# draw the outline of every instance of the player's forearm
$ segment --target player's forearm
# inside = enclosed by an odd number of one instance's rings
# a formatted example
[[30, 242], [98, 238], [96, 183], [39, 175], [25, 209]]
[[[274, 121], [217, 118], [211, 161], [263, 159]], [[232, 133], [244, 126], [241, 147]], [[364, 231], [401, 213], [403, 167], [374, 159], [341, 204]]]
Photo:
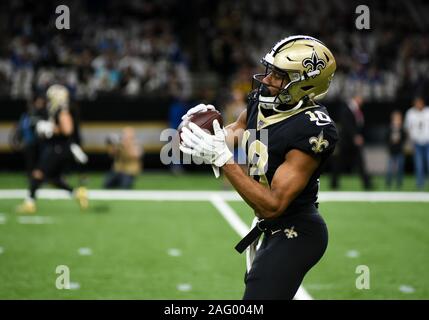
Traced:
[[67, 137], [71, 136], [73, 132], [73, 128], [68, 126], [62, 126], [58, 127], [55, 127], [54, 132], [55, 135], [63, 135]]
[[242, 197], [250, 207], [252, 207], [260, 218], [273, 218], [281, 214], [283, 210], [279, 200], [275, 196], [272, 191], [245, 174], [238, 164], [233, 163], [222, 166], [224, 173], [236, 190]]
[[69, 113], [62, 111], [59, 117], [59, 121], [58, 130], [60, 134], [67, 136], [71, 136], [73, 132], [73, 121]]

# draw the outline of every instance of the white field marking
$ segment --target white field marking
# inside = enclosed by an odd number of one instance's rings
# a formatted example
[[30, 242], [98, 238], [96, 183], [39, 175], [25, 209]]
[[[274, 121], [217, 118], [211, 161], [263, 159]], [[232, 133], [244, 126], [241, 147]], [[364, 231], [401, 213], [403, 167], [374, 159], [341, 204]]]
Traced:
[[415, 292], [415, 290], [412, 286], [406, 285], [402, 285], [399, 287], [399, 291], [401, 291], [403, 293], [408, 293], [406, 294], [413, 293]]
[[[213, 195], [210, 201], [213, 205], [236, 232], [243, 238], [249, 231], [249, 226], [246, 225], [237, 214], [222, 197], [217, 195]], [[300, 286], [294, 298], [296, 300], [314, 300], [305, 289], [301, 286]]]
[[7, 220], [7, 216], [3, 213], [0, 213], [0, 224], [5, 224]]
[[313, 297], [305, 290], [303, 286], [300, 286], [298, 289], [297, 293], [295, 295], [294, 300], [313, 300]]
[[429, 193], [425, 192], [320, 192], [319, 202], [386, 202], [429, 202]]
[[182, 254], [180, 249], [174, 248], [170, 248], [169, 250], [168, 248], [168, 252], [167, 250], [168, 255], [175, 257], [181, 256], [181, 254]]
[[356, 250], [350, 250], [346, 252], [346, 257], [351, 258], [356, 258], [360, 256], [360, 252]]
[[[101, 190], [89, 190], [88, 195], [91, 200], [139, 200], [162, 201], [210, 201], [212, 196], [216, 195], [227, 201], [243, 201], [238, 193], [234, 191], [199, 191], [151, 190], [117, 190], [113, 191]], [[319, 202], [416, 202], [429, 202], [429, 192], [319, 192]], [[68, 199], [72, 198], [67, 191], [53, 189], [42, 189], [38, 191], [38, 198], [51, 200]], [[0, 191], [0, 199], [24, 199], [27, 195], [28, 191], [24, 189], [4, 189]]]
[[[139, 200], [162, 201], [209, 201], [212, 195], [215, 194], [219, 195], [226, 200], [237, 201], [241, 201], [241, 197], [236, 192], [226, 191], [194, 191], [156, 190], [89, 190], [88, 193], [89, 200]], [[67, 191], [52, 189], [42, 189], [37, 192], [37, 197], [41, 199], [53, 200], [70, 199], [70, 195]], [[23, 189], [16, 189], [14, 190], [0, 190], [0, 199], [24, 199], [27, 195], [28, 191]]]
[[23, 224], [38, 224], [36, 225], [43, 224], [51, 224], [53, 223], [53, 219], [51, 217], [47, 216], [18, 216], [17, 219], [18, 223]]
[[92, 255], [92, 250], [90, 248], [82, 247], [83, 248], [79, 248], [78, 251], [79, 255], [86, 256]]
[[71, 282], [69, 283], [70, 287], [70, 290], [76, 290], [80, 289], [80, 284], [77, 282]]
[[4, 248], [0, 246], [0, 254], [3, 254], [4, 250]]
[[240, 237], [244, 237], [248, 233], [250, 229], [248, 225], [242, 221], [236, 213], [223, 198], [218, 195], [212, 195], [210, 201], [213, 205], [230, 225], [238, 234]]
[[185, 283], [181, 283], [183, 284], [178, 284], [177, 286], [177, 290], [184, 292], [187, 292], [192, 290], [192, 288], [191, 284]]

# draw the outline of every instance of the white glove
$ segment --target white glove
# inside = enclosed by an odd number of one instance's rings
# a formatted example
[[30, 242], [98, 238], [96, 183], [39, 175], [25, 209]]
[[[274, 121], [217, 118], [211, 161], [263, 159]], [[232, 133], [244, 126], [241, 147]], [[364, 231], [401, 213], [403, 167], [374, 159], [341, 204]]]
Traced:
[[[233, 156], [226, 143], [226, 139], [225, 131], [220, 126], [219, 121], [215, 120], [213, 122], [214, 136], [207, 133], [197, 125], [191, 122], [189, 124], [189, 129], [186, 127], [183, 128], [181, 133], [182, 143], [180, 146], [180, 150], [185, 153], [202, 158], [205, 162], [216, 166], [217, 167], [221, 167], [227, 163]], [[215, 167], [214, 170], [216, 175]]]
[[[213, 105], [199, 104], [188, 110], [188, 112], [184, 115], [183, 115], [181, 119], [184, 121], [187, 120], [189, 120], [192, 115], [197, 113], [200, 112], [205, 112], [209, 110], [216, 110], [216, 109]], [[212, 165], [212, 167], [214, 174], [216, 178], [219, 178], [220, 175], [219, 168], [214, 165]], [[195, 157], [198, 155], [194, 155]]]
[[38, 121], [36, 125], [36, 131], [39, 136], [44, 137], [49, 139], [50, 138], [53, 136], [54, 128], [54, 123], [50, 122], [52, 121], [40, 120], [42, 121]]
[[73, 142], [70, 146], [71, 151], [76, 161], [82, 164], [86, 164], [88, 161], [88, 157], [83, 151], [78, 144], [74, 143]]
[[212, 164], [211, 166], [216, 179], [219, 178], [220, 175], [220, 171], [219, 167], [216, 166]]
[[189, 120], [190, 117], [194, 114], [200, 112], [205, 112], [209, 110], [216, 110], [216, 108], [212, 105], [198, 104], [198, 105], [188, 110], [186, 114], [182, 116], [182, 120]]

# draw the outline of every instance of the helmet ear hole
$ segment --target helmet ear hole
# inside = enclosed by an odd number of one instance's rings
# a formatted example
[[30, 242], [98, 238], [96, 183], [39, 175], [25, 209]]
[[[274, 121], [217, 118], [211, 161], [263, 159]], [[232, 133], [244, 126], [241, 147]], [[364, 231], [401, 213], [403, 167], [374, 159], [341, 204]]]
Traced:
[[323, 52], [325, 57], [328, 63], [329, 61], [330, 60], [328, 54], [327, 56], [326, 52]]
[[315, 87], [313, 86], [305, 86], [301, 88], [303, 91], [307, 91], [312, 89], [313, 88]]

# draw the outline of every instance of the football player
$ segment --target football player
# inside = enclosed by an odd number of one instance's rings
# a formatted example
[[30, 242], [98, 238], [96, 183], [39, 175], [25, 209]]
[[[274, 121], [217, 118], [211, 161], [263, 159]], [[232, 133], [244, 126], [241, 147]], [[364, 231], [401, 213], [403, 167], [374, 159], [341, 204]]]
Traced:
[[41, 186], [43, 182], [48, 181], [57, 187], [68, 191], [77, 199], [81, 209], [86, 209], [88, 205], [87, 190], [83, 187], [79, 187], [74, 189], [64, 180], [62, 175], [72, 156], [80, 163], [86, 163], [88, 157], [73, 140], [73, 136], [75, 128], [73, 118], [69, 110], [69, 92], [67, 88], [58, 84], [54, 84], [48, 88], [46, 95], [47, 99], [48, 119], [38, 121], [36, 125], [36, 131], [42, 142], [42, 149], [38, 164], [31, 176], [29, 190], [29, 196], [17, 209], [17, 213], [32, 213], [36, 212], [36, 206], [35, 202], [37, 189]]
[[[193, 123], [182, 130], [181, 136], [183, 141], [180, 148], [183, 152], [202, 159], [206, 162], [221, 168], [236, 190], [254, 211], [255, 217], [252, 230], [235, 248], [241, 253], [248, 247], [244, 299], [293, 299], [306, 273], [323, 257], [328, 241], [328, 232], [324, 221], [318, 211], [318, 201], [319, 177], [324, 163], [334, 150], [337, 140], [337, 130], [326, 108], [317, 102], [326, 95], [336, 68], [334, 56], [324, 43], [310, 36], [292, 36], [279, 41], [261, 61], [265, 68], [265, 73], [253, 75], [255, 89], [251, 92], [247, 110], [243, 111], [236, 121], [222, 129], [217, 121], [213, 121], [214, 135], [210, 135]], [[248, 173], [244, 172], [235, 161], [228, 146], [238, 135], [247, 151]], [[187, 116], [202, 110], [213, 109], [213, 106], [199, 105], [188, 111]], [[263, 233], [263, 239], [257, 243]]]

